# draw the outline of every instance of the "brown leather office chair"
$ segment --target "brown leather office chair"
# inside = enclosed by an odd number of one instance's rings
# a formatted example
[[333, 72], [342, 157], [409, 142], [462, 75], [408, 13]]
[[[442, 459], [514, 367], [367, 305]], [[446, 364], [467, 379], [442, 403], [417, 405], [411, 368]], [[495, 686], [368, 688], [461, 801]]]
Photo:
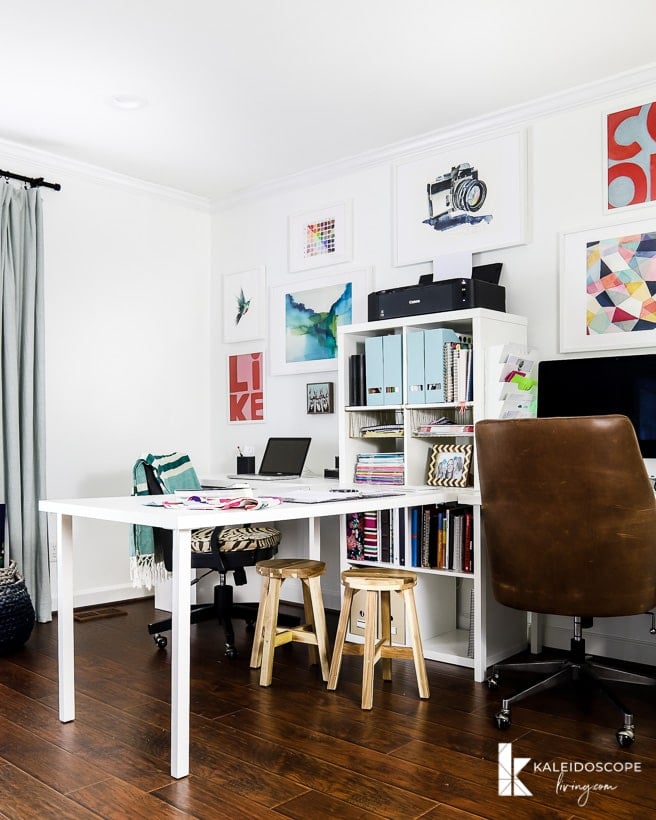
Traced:
[[598, 664], [586, 653], [582, 629], [592, 625], [592, 618], [634, 615], [648, 612], [656, 603], [656, 500], [630, 420], [623, 416], [608, 416], [481, 421], [474, 428], [482, 504], [482, 515], [493, 593], [500, 603], [516, 609], [574, 617], [574, 631], [569, 654], [563, 660], [496, 665], [487, 684], [496, 689], [502, 668], [546, 674], [547, 678], [502, 700], [501, 710], [494, 716], [500, 729], [510, 726], [510, 704], [569, 679], [589, 681], [601, 689], [624, 714], [624, 724], [616, 735], [619, 745], [629, 746], [634, 740], [634, 717], [604, 681], [609, 680], [656, 685], [656, 680]]

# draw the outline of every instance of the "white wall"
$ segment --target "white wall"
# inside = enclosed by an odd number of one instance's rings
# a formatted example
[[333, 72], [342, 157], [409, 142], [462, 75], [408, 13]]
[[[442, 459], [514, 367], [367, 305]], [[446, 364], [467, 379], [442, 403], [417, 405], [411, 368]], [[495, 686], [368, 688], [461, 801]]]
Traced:
[[[558, 233], [656, 216], [656, 206], [606, 215], [603, 210], [602, 112], [656, 100], [656, 78], [649, 83], [636, 88], [612, 86], [592, 88], [588, 95], [546, 101], [489, 119], [489, 129], [519, 125], [526, 127], [528, 148], [528, 240], [522, 246], [475, 255], [474, 264], [503, 261], [502, 283], [506, 288], [507, 311], [528, 317], [529, 343], [540, 349], [542, 358], [558, 358]], [[370, 159], [359, 168], [350, 163], [346, 171], [336, 166], [332, 175], [318, 172], [228, 204], [216, 213], [213, 220], [212, 304], [220, 317], [220, 276], [260, 265], [266, 266], [269, 286], [305, 279], [305, 274], [289, 274], [287, 252], [287, 216], [347, 199], [353, 200], [354, 251], [353, 264], [316, 270], [314, 276], [369, 265], [374, 272], [369, 291], [413, 283], [432, 269], [429, 263], [398, 268], [392, 267], [392, 165], [400, 155], [390, 148], [377, 162]], [[338, 433], [334, 416], [312, 418], [305, 414], [305, 383], [316, 380], [316, 373], [282, 377], [269, 374], [266, 387], [266, 415], [264, 424], [234, 425], [226, 424], [225, 395], [226, 388], [225, 355], [248, 348], [268, 350], [267, 341], [240, 346], [222, 345], [220, 326], [214, 325], [213, 349], [219, 351], [213, 367], [213, 398], [214, 416], [212, 458], [216, 470], [232, 469], [236, 444], [256, 444], [258, 457], [269, 434], [310, 434], [313, 438], [308, 464], [315, 473], [330, 465], [337, 448]], [[639, 642], [647, 640], [650, 660], [656, 663], [656, 644], [646, 631], [647, 619], [623, 619], [624, 629], [636, 638], [635, 659], [647, 658]], [[593, 651], [617, 650], [610, 636], [616, 627], [598, 621], [595, 629], [599, 637]], [[490, 134], [481, 121], [459, 132], [462, 139]], [[561, 634], [557, 625], [547, 631], [552, 642], [567, 645], [569, 624]], [[336, 380], [335, 372], [320, 374], [321, 380]], [[424, 137], [414, 148], [427, 148], [428, 140]], [[414, 146], [405, 143], [402, 151], [409, 154]]]
[[[396, 156], [390, 147], [383, 161], [340, 173], [337, 166], [333, 178], [305, 184], [300, 176], [284, 190], [259, 193], [216, 211], [213, 221], [213, 303], [220, 316], [220, 276], [258, 265], [266, 266], [269, 286], [366, 266], [373, 267], [372, 291], [416, 282], [421, 274], [432, 271], [429, 263], [400, 267], [392, 266], [392, 162], [412, 152], [412, 143], [406, 143]], [[529, 342], [539, 347], [543, 358], [558, 357], [558, 239], [561, 232], [656, 216], [656, 205], [606, 215], [603, 210], [602, 112], [652, 100], [656, 91], [656, 78], [652, 85], [625, 91], [591, 103], [563, 104], [563, 109], [544, 115], [541, 106], [525, 107], [523, 117], [516, 112], [504, 118], [508, 128], [518, 123], [526, 128], [528, 149], [528, 236], [525, 245], [474, 255], [474, 264], [503, 261], [502, 283], [506, 288], [506, 310], [529, 318]], [[354, 255], [352, 264], [321, 268], [309, 273], [288, 273], [287, 222], [288, 215], [346, 199], [353, 199]], [[272, 429], [289, 428], [304, 415], [304, 383], [316, 380], [316, 374], [282, 377], [268, 375], [266, 428], [240, 425], [216, 426], [213, 453], [216, 466], [227, 464], [232, 455], [229, 446], [243, 440], [245, 432], [263, 443]], [[267, 342], [222, 346], [219, 325], [213, 328], [219, 357], [215, 370], [215, 400], [218, 417], [226, 418], [222, 401], [226, 385], [224, 356], [252, 346], [268, 350]], [[335, 425], [317, 428], [311, 451], [331, 452], [336, 443]], [[461, 139], [490, 135], [482, 121], [472, 125], [471, 137], [462, 129]], [[489, 119], [490, 128], [503, 131], [504, 116]], [[424, 136], [416, 147], [425, 150], [428, 141]], [[303, 419], [304, 423], [324, 421], [320, 419]], [[436, 137], [433, 145], [439, 150], [440, 140]]]
[[[205, 203], [90, 168], [65, 165], [47, 157], [35, 156], [0, 144], [0, 166], [22, 174], [40, 176], [63, 185], [60, 193], [44, 189], [46, 356], [47, 494], [52, 498], [130, 494], [132, 465], [141, 452], [187, 450], [201, 471], [209, 468], [209, 327], [210, 217]], [[80, 605], [120, 600], [144, 594], [130, 585], [128, 554], [128, 529], [125, 525], [82, 522], [76, 525], [75, 604]]]

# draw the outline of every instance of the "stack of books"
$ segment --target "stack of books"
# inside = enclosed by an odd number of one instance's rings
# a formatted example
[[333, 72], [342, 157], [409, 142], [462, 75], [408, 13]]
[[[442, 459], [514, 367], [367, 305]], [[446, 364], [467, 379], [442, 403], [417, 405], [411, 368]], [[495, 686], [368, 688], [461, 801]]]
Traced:
[[412, 508], [410, 512], [411, 547], [411, 565], [415, 567], [431, 568], [469, 573], [473, 573], [473, 507], [453, 502]]
[[373, 483], [401, 485], [404, 483], [404, 452], [389, 452], [387, 453], [361, 453], [357, 455], [354, 478], [355, 483]]
[[361, 513], [349, 513], [346, 517], [347, 557], [350, 560], [374, 561], [387, 563], [394, 561], [396, 552], [393, 519], [390, 510], [381, 510]]

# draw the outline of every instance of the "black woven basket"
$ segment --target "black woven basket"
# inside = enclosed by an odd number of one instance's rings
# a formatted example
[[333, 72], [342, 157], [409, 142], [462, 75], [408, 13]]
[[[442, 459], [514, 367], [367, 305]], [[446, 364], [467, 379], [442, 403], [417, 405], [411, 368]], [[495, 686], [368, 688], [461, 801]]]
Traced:
[[15, 562], [11, 561], [9, 567], [0, 569], [0, 654], [6, 654], [21, 647], [29, 638], [35, 622], [35, 612], [23, 578], [17, 572]]

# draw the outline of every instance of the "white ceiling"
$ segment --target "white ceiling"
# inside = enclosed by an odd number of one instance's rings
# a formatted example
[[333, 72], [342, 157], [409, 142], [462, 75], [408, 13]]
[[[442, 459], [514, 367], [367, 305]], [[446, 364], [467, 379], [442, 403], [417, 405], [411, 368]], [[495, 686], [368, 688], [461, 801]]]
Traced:
[[[250, 187], [454, 125], [483, 115], [651, 64], [656, 16], [655, 0], [551, 0], [542, 4], [525, 0], [93, 0], [0, 0], [3, 41], [0, 51], [0, 138], [216, 200]], [[133, 111], [118, 110], [109, 103], [117, 95], [134, 95], [148, 101], [144, 108]]]

